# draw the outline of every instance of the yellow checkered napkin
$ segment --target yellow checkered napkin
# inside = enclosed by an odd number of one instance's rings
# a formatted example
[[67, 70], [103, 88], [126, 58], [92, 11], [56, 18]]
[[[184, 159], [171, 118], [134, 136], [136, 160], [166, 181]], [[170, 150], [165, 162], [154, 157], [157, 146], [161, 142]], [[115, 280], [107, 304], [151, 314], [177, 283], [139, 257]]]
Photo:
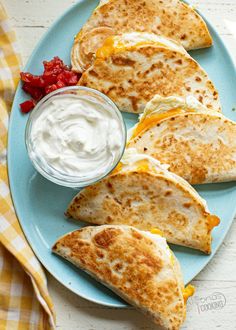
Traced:
[[15, 34], [10, 28], [3, 8], [0, 3], [0, 330], [32, 330], [46, 330], [55, 328], [55, 319], [52, 302], [47, 289], [47, 281], [43, 270], [27, 242], [21, 229], [13, 207], [9, 187], [6, 160], [7, 135], [9, 114], [12, 100], [19, 76], [20, 58], [17, 51]]

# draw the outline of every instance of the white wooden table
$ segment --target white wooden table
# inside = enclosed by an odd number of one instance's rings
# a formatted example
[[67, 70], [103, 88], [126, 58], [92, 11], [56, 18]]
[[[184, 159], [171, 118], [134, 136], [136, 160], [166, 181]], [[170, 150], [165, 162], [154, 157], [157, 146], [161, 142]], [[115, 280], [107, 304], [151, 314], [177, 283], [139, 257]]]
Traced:
[[[195, 298], [189, 301], [187, 317], [183, 329], [194, 330], [213, 330], [217, 329], [228, 330], [236, 329], [236, 223], [234, 223], [221, 247], [213, 259], [203, 271], [197, 276], [193, 282], [197, 290]], [[152, 323], [132, 308], [124, 309], [113, 309], [97, 305], [80, 298], [66, 289], [52, 277], [48, 274], [49, 289], [54, 301], [57, 317], [57, 328], [65, 330], [69, 329], [92, 330], [152, 330], [156, 329]], [[25, 63], [39, 39], [52, 23], [63, 11], [76, 2], [75, 0], [2, 0], [8, 12], [11, 22], [17, 33], [24, 63]], [[214, 25], [225, 41], [236, 62], [236, 0], [190, 0]]]

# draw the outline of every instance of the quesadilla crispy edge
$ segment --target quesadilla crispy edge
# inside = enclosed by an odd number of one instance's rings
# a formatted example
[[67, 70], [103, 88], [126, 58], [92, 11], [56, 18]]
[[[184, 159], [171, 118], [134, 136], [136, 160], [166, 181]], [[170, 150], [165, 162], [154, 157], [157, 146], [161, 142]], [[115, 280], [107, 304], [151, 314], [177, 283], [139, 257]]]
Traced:
[[178, 182], [172, 178], [161, 174], [157, 174], [145, 168], [125, 172], [119, 171], [91, 186], [85, 188], [78, 193], [71, 202], [67, 210], [66, 215], [72, 217], [77, 220], [80, 220], [95, 224], [120, 224], [131, 225], [142, 230], [149, 230], [156, 227], [162, 231], [168, 242], [198, 249], [206, 253], [211, 253], [211, 230], [219, 223], [219, 219], [208, 212], [200, 197], [198, 198], [197, 192], [185, 181], [181, 178]]
[[155, 323], [160, 324], [166, 329], [174, 330], [178, 329], [185, 319], [186, 307], [183, 296], [183, 283], [182, 276], [176, 270], [178, 262], [176, 259], [170, 260], [168, 256], [148, 237], [146, 237], [137, 229], [125, 226], [101, 226], [97, 227], [86, 227], [66, 235], [59, 239], [55, 244], [52, 250], [87, 272], [101, 282], [110, 288], [124, 299], [141, 310], [146, 314], [152, 318]]
[[187, 54], [175, 51], [162, 46], [154, 45], [141, 45], [139, 46], [125, 49], [111, 55], [107, 58], [96, 58], [92, 66], [82, 74], [79, 85], [96, 89], [105, 94], [113, 100], [121, 111], [139, 113], [143, 112], [146, 104], [149, 101], [157, 94], [164, 96], [180, 96], [185, 97], [189, 95], [193, 95], [209, 110], [221, 111], [221, 108], [218, 93], [205, 71], [201, 68], [199, 64]]
[[[107, 36], [107, 30], [102, 31], [101, 29], [110, 29], [109, 35], [113, 34], [136, 31], [145, 32], [150, 32], [170, 38], [180, 43], [188, 50], [208, 47], [212, 45], [212, 40], [206, 24], [199, 14], [193, 8], [179, 0], [143, 0], [111, 0], [102, 4], [95, 9], [88, 21], [84, 25], [74, 43], [72, 54], [72, 62], [77, 63], [73, 68], [79, 71], [83, 70], [83, 62], [76, 60], [75, 54], [80, 52], [82, 58], [86, 64], [92, 63], [92, 57], [103, 42]], [[87, 34], [92, 33], [95, 37], [97, 32], [98, 38], [91, 43], [83, 44]], [[79, 47], [81, 51], [78, 51]]]
[[224, 182], [236, 180], [236, 142], [234, 137], [236, 136], [236, 124], [232, 121], [220, 114], [211, 112], [207, 113], [189, 112], [183, 113], [174, 113], [168, 117], [163, 117], [157, 124], [154, 120], [149, 127], [145, 128], [127, 143], [129, 148], [136, 148], [137, 152], [142, 152], [155, 158], [161, 162], [170, 165], [169, 170], [184, 178], [191, 184], [199, 184], [217, 182]]

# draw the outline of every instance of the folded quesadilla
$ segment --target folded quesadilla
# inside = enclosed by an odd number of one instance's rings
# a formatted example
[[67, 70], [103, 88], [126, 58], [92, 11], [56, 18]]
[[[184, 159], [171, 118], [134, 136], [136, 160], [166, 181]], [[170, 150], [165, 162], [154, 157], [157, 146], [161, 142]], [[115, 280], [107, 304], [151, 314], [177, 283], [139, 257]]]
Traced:
[[139, 113], [143, 112], [145, 105], [154, 95], [169, 96], [173, 95], [185, 97], [189, 95], [193, 95], [210, 110], [220, 111], [220, 105], [218, 93], [206, 73], [194, 59], [190, 57], [181, 45], [169, 39], [149, 33], [142, 33], [134, 32], [107, 38], [103, 46], [96, 51], [96, 57], [91, 67], [84, 72], [78, 84], [96, 89], [102, 92], [108, 96], [114, 101], [121, 111]]
[[148, 32], [170, 38], [181, 44], [187, 50], [212, 46], [212, 39], [205, 23], [201, 17], [188, 5], [178, 0], [167, 0], [163, 1], [153, 0], [111, 0], [109, 1], [101, 1], [99, 6], [95, 10], [87, 22], [75, 38], [71, 54], [71, 59], [73, 70], [81, 72], [90, 66], [97, 49], [102, 46], [105, 39], [112, 35], [136, 31], [141, 32]]
[[183, 179], [175, 174], [168, 171], [167, 168], [154, 158], [144, 154], [137, 154], [134, 149], [129, 149], [118, 166], [113, 173], [99, 182], [83, 189], [77, 194], [70, 204], [66, 214], [74, 219], [84, 221], [95, 224], [122, 224], [134, 226], [142, 230], [149, 230], [152, 228], [158, 228], [162, 231], [168, 242], [189, 247], [200, 250], [206, 253], [211, 253], [211, 232], [214, 227], [219, 224], [219, 218], [209, 213], [206, 203], [190, 185]]
[[60, 238], [53, 247], [52, 251], [63, 257], [88, 273], [120, 296], [129, 303], [133, 305], [150, 317], [156, 324], [161, 325], [163, 329], [176, 330], [180, 328], [186, 316], [186, 301], [194, 292], [194, 288], [190, 285], [185, 289], [179, 264], [174, 255], [169, 248], [164, 238], [158, 235], [143, 231], [127, 226], [105, 226], [95, 227], [85, 227], [70, 233]]
[[162, 162], [170, 165], [169, 170], [179, 175], [192, 184], [197, 184], [215, 182], [223, 182], [236, 180], [236, 123], [226, 117], [221, 113], [210, 111], [195, 99], [192, 97], [183, 98], [171, 97], [164, 98], [157, 95], [148, 103], [143, 114], [140, 117], [139, 122], [132, 131], [132, 135], [127, 147], [135, 148], [140, 152], [150, 155]]

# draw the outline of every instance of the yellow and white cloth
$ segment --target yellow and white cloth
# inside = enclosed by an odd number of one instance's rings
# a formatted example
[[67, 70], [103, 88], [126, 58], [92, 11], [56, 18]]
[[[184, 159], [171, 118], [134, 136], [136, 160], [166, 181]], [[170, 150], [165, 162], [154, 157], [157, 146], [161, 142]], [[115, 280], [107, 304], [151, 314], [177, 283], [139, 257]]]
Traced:
[[20, 57], [16, 45], [16, 38], [14, 33], [10, 28], [4, 9], [0, 3], [0, 330], [47, 330], [55, 328], [55, 317], [52, 302], [48, 292], [46, 276], [39, 262], [36, 258], [26, 240], [20, 226], [14, 210], [10, 193], [9, 186], [6, 160], [7, 140], [9, 115], [14, 94], [19, 79], [20, 61]]

